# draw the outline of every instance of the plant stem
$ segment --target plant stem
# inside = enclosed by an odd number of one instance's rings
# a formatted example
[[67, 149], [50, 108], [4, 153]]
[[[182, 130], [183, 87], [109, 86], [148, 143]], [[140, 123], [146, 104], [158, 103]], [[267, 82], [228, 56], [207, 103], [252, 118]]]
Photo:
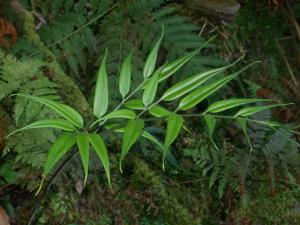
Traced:
[[[125, 98], [121, 101], [121, 103], [111, 112], [113, 112], [121, 108], [125, 102], [129, 100], [135, 93], [141, 89], [148, 80], [147, 78], [146, 80], [145, 80], [131, 93]], [[101, 129], [99, 128], [106, 123], [104, 122], [108, 121], [106, 120], [108, 119], [104, 120], [99, 124], [99, 125], [96, 131], [96, 132]]]
[[59, 174], [67, 163], [75, 156], [77, 152], [74, 146], [72, 150], [63, 162], [57, 169], [48, 182], [42, 193], [37, 201], [29, 219], [29, 220], [27, 223], [27, 225], [35, 225], [37, 221], [36, 222], [36, 217], [35, 217], [41, 205], [44, 198], [49, 191], [52, 184], [54, 180]]

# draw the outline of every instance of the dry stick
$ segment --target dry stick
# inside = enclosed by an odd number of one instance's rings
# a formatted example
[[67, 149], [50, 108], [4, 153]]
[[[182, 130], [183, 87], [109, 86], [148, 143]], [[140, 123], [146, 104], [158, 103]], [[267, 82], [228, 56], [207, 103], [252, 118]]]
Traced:
[[52, 184], [55, 179], [60, 173], [66, 164], [75, 156], [77, 152], [74, 146], [72, 150], [63, 162], [57, 169], [50, 179], [47, 184], [35, 205], [28, 222], [27, 221], [27, 225], [32, 225], [36, 224], [36, 217], [35, 217], [42, 203], [42, 201], [46, 195], [49, 191]]
[[298, 83], [296, 79], [293, 71], [290, 64], [287, 59], [281, 46], [278, 40], [279, 39], [275, 39], [275, 42], [283, 58], [288, 70], [293, 82], [295, 87], [299, 86], [298, 85]]

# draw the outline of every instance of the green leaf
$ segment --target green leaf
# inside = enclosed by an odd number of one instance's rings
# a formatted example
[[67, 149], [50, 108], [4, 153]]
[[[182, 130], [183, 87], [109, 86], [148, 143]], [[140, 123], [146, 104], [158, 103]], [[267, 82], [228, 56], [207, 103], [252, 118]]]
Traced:
[[244, 117], [249, 116], [262, 111], [274, 108], [275, 107], [279, 107], [284, 106], [292, 104], [290, 103], [288, 104], [276, 104], [264, 106], [248, 107], [242, 109], [237, 112], [234, 117], [242, 116]]
[[31, 123], [31, 124], [24, 127], [16, 130], [10, 133], [6, 138], [7, 138], [16, 133], [22, 131], [30, 129], [43, 128], [54, 128], [61, 129], [65, 131], [75, 131], [76, 129], [76, 127], [71, 123], [65, 120], [61, 119], [44, 119], [46, 120], [42, 120]]
[[80, 128], [84, 127], [83, 126], [83, 119], [81, 115], [74, 109], [67, 105], [59, 103], [56, 102], [45, 98], [32, 96], [21, 94], [16, 94], [16, 96], [24, 97], [36, 101], [49, 107], [52, 109], [67, 120], [76, 126]]
[[164, 30], [163, 28], [161, 36], [151, 51], [147, 59], [143, 69], [143, 74], [145, 79], [151, 76], [154, 70], [156, 63], [158, 51], [164, 34]]
[[237, 118], [237, 121], [243, 132], [250, 147], [250, 151], [252, 151], [253, 150], [250, 138], [247, 131], [247, 121], [243, 118]]
[[119, 109], [121, 110], [117, 110], [110, 113], [103, 117], [102, 120], [105, 119], [105, 120], [108, 119], [122, 118], [129, 119], [135, 119], [136, 115], [134, 111], [126, 109]]
[[124, 103], [125, 107], [129, 108], [130, 109], [139, 110], [143, 110], [144, 108], [144, 106], [142, 100], [136, 99], [132, 99], [134, 100], [130, 100]]
[[213, 40], [216, 36], [214, 36], [204, 43], [201, 47], [190, 53], [184, 56], [169, 63], [164, 67], [160, 76], [159, 82], [160, 82], [168, 78], [176, 72], [181, 68], [190, 60], [202, 50], [209, 42]]
[[105, 170], [109, 185], [111, 188], [110, 170], [109, 163], [109, 159], [107, 150], [105, 145], [101, 137], [95, 133], [91, 133], [90, 132], [89, 137], [90, 142], [97, 154], [100, 159]]
[[236, 77], [236, 74], [234, 74], [219, 80], [217, 80], [207, 85], [203, 86], [196, 90], [192, 92], [182, 99], [178, 107], [179, 110], [186, 110], [193, 107], [212, 94], [218, 90], [234, 78]]
[[157, 117], [163, 117], [168, 116], [172, 113], [171, 112], [164, 108], [160, 106], [157, 105], [149, 109], [149, 113], [154, 116]]
[[219, 74], [224, 71], [228, 68], [228, 66], [220, 68], [210, 70], [208, 71], [199, 73], [192, 76], [174, 85], [165, 91], [165, 92], [161, 98], [165, 101], [171, 101], [176, 99], [190, 92], [202, 84], [209, 79]]
[[183, 120], [182, 116], [173, 113], [169, 116], [168, 120], [166, 134], [164, 143], [165, 151], [164, 156], [166, 155], [168, 150], [170, 146], [178, 136], [183, 125]]
[[206, 113], [216, 113], [220, 112], [233, 108], [246, 104], [254, 103], [259, 102], [272, 101], [274, 100], [266, 99], [228, 99], [224, 100], [218, 101], [209, 106], [207, 110], [206, 109]]
[[199, 53], [202, 48], [202, 47], [198, 49], [178, 59], [174, 60], [174, 61], [167, 64], [163, 69], [161, 73], [159, 78], [159, 82], [160, 82], [168, 78], [172, 75], [182, 67], [190, 60], [196, 55]]
[[99, 118], [105, 114], [107, 110], [108, 106], [108, 84], [107, 80], [106, 63], [107, 51], [106, 51], [99, 70], [97, 79], [95, 92], [94, 103], [94, 109], [93, 107], [94, 115], [98, 118]]
[[165, 152], [165, 148], [164, 146], [158, 139], [148, 132], [144, 130], [142, 134], [143, 137], [149, 140], [154, 143], [161, 149], [163, 153]]
[[126, 109], [122, 109], [114, 111], [99, 119], [94, 122], [91, 126], [91, 127], [95, 125], [97, 123], [104, 120], [115, 119], [121, 118], [128, 119], [135, 119], [136, 115], [134, 111]]
[[141, 134], [144, 126], [144, 122], [142, 120], [138, 119], [139, 120], [130, 120], [127, 124], [124, 133], [122, 141], [122, 147], [119, 166], [120, 168], [121, 173], [122, 171], [122, 162], [125, 157], [130, 149], [136, 141], [137, 141]]
[[213, 133], [216, 125], [216, 120], [214, 116], [210, 115], [204, 115], [204, 119], [207, 126], [208, 130], [209, 137], [215, 148], [218, 150], [218, 148], [214, 141], [213, 140], [212, 135], [213, 137]]
[[[171, 101], [176, 99], [192, 91], [199, 86], [209, 79], [217, 75], [236, 64], [242, 57], [241, 57], [233, 63], [229, 65], [220, 68], [214, 69], [204, 72], [198, 73], [174, 85], [168, 89], [166, 90], [161, 99], [165, 101]], [[252, 65], [258, 62], [253, 62], [245, 67], [239, 71], [235, 73], [236, 76]]]
[[127, 56], [127, 57], [124, 61], [122, 65], [120, 74], [119, 83], [119, 90], [121, 94], [123, 99], [125, 98], [125, 97], [128, 93], [130, 89], [131, 77], [131, 67], [132, 53]]
[[87, 180], [89, 167], [89, 135], [86, 133], [85, 133], [82, 132], [77, 135], [77, 143], [80, 155], [84, 170], [85, 174], [84, 185], [85, 185]]
[[71, 133], [63, 133], [62, 135], [57, 138], [51, 147], [48, 154], [44, 168], [44, 175], [46, 176], [60, 159], [67, 153], [76, 142], [76, 137]]
[[161, 72], [162, 68], [162, 67], [158, 69], [157, 69], [154, 74], [147, 83], [145, 87], [145, 88], [142, 99], [143, 99], [143, 103], [145, 107], [152, 103], [155, 97], [159, 80], [159, 76]]

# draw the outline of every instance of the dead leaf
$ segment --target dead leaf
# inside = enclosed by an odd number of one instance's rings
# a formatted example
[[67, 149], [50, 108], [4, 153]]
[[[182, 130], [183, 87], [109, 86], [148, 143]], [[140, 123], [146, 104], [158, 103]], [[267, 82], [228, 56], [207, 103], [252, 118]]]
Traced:
[[77, 192], [80, 194], [82, 194], [82, 193], [84, 189], [84, 184], [82, 180], [78, 180], [76, 183], [75, 187]]
[[9, 220], [9, 218], [4, 209], [0, 207], [0, 225], [10, 225]]

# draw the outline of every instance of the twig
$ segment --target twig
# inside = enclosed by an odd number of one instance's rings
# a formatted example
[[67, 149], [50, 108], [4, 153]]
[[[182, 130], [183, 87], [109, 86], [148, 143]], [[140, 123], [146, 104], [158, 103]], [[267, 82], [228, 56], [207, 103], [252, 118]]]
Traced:
[[296, 88], [298, 85], [298, 83], [296, 79], [293, 71], [290, 64], [287, 59], [284, 53], [284, 51], [281, 46], [278, 40], [279, 39], [275, 39], [275, 42], [283, 58], [288, 70], [293, 82], [293, 83]]

